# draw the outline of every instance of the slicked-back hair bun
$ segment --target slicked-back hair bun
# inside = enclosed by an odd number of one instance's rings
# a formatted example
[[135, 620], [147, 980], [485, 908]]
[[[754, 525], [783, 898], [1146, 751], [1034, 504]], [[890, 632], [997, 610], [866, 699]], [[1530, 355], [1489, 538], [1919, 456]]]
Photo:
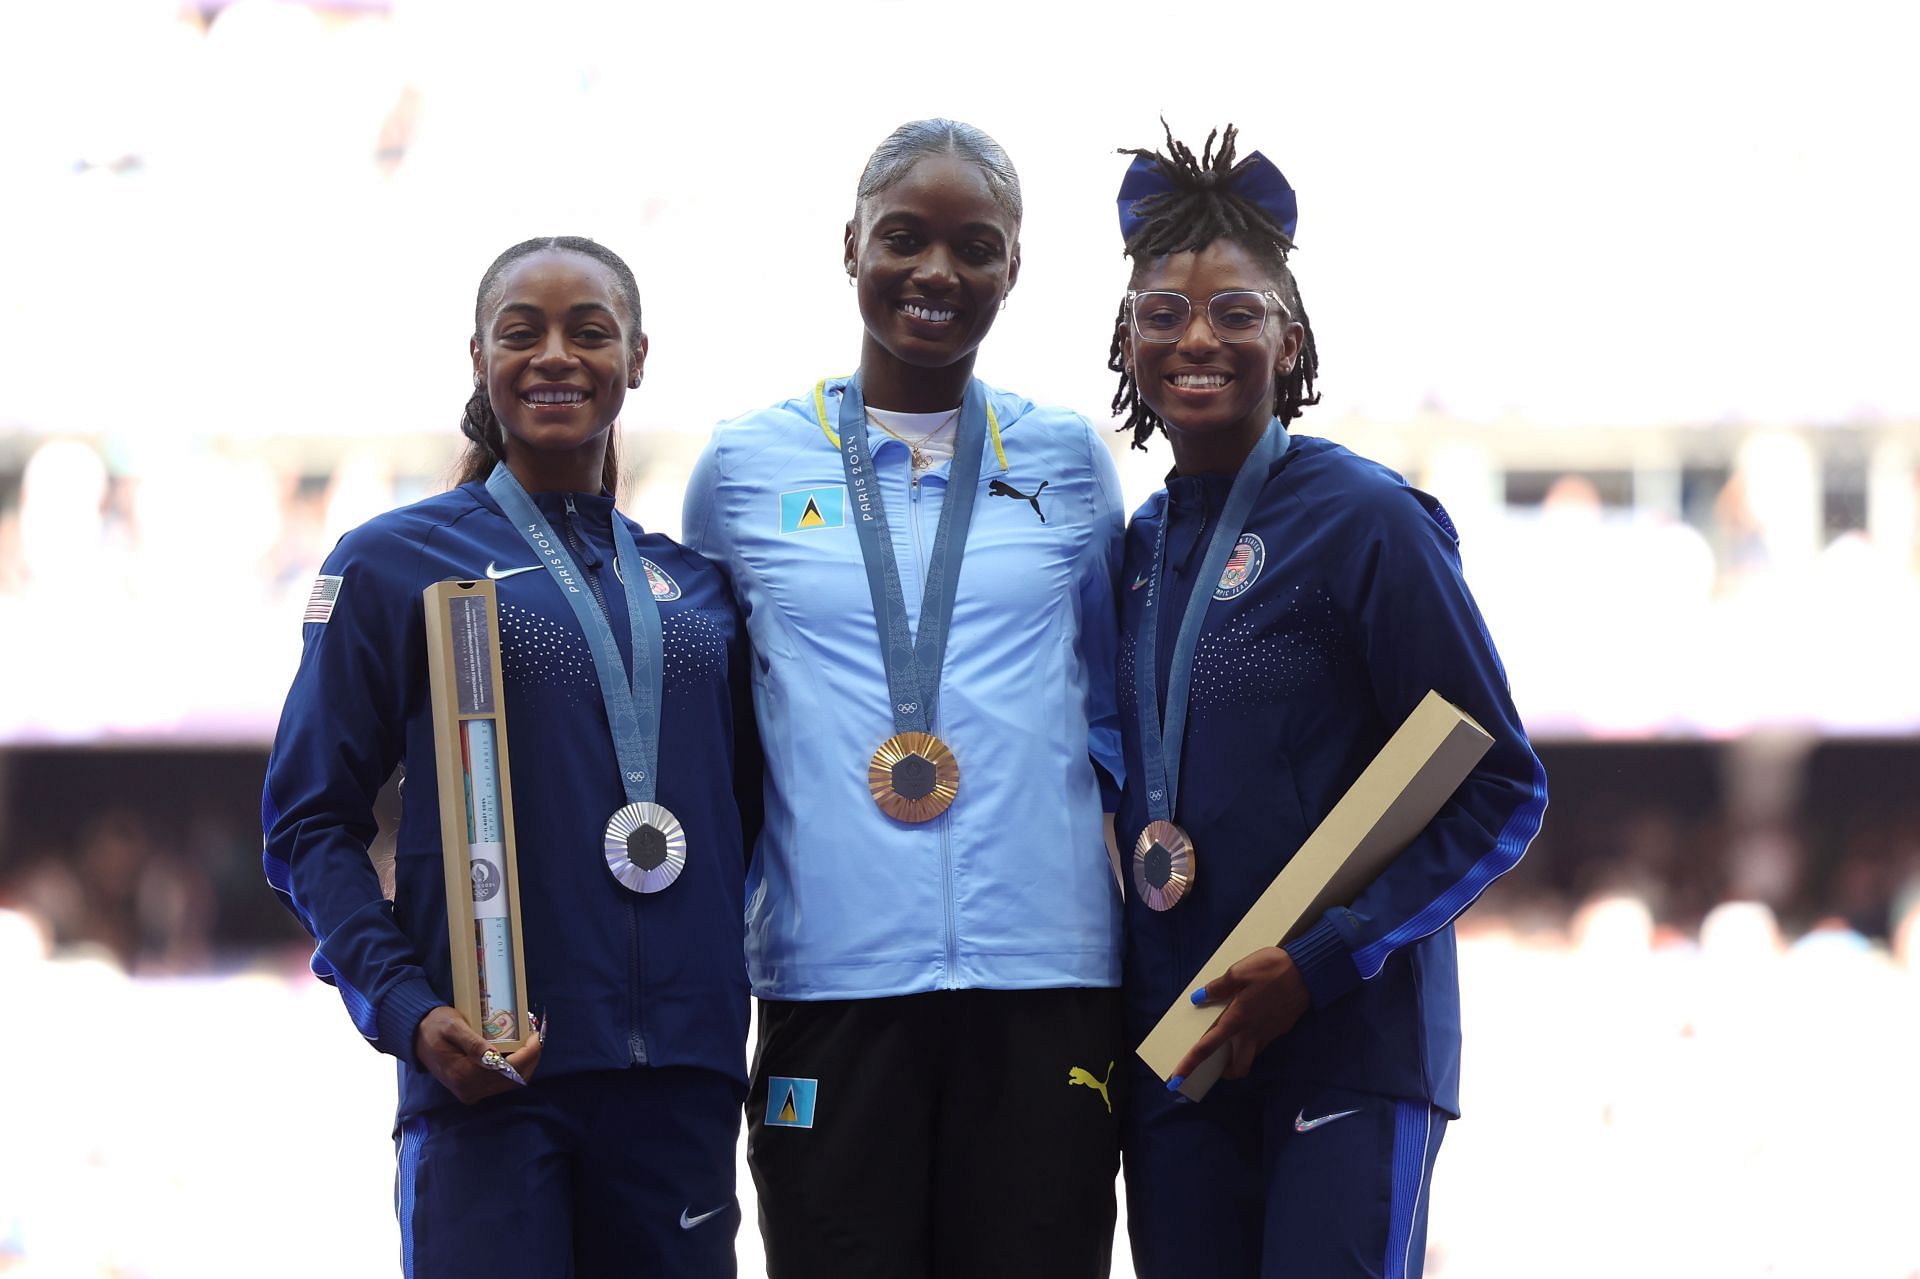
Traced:
[[953, 156], [975, 164], [981, 171], [994, 200], [1019, 224], [1023, 211], [1020, 178], [1005, 150], [990, 136], [973, 125], [940, 117], [907, 122], [897, 128], [875, 148], [860, 176], [856, 195], [856, 219], [867, 200], [902, 180], [915, 163], [923, 157], [935, 155]]
[[[549, 236], [521, 241], [502, 252], [484, 272], [476, 293], [473, 340], [481, 341], [487, 313], [497, 300], [499, 279], [509, 266], [522, 259], [544, 251], [562, 251], [581, 254], [611, 270], [628, 314], [628, 341], [635, 342], [642, 330], [641, 298], [635, 276], [624, 260], [610, 249], [588, 238], [576, 236]], [[486, 385], [477, 383], [463, 410], [460, 429], [469, 442], [454, 470], [453, 485], [485, 480], [496, 464], [505, 460], [505, 431], [493, 410]], [[609, 494], [617, 491], [619, 471], [616, 434], [610, 431], [602, 472], [602, 485]]]

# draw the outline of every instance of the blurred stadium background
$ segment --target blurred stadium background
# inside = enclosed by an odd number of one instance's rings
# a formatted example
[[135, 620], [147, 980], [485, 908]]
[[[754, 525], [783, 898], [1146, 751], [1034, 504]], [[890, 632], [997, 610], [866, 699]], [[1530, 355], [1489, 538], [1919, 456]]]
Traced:
[[[1232, 119], [1301, 189], [1299, 276], [1323, 351], [1325, 398], [1303, 425], [1397, 466], [1449, 504], [1468, 568], [1552, 777], [1553, 806], [1532, 855], [1462, 922], [1467, 1118], [1450, 1133], [1434, 1195], [1430, 1276], [1920, 1276], [1916, 1117], [1900, 1086], [1920, 1052], [1920, 674], [1920, 376], [1911, 89], [1912, 8], [1849, 0], [1821, 7], [1704, 3], [1230, 6], [850, 3], [712, 7], [434, 0], [91, 0], [0, 8], [0, 475], [0, 991], [14, 1028], [0, 1073], [0, 1274], [39, 1278], [382, 1274], [394, 1268], [388, 1064], [362, 1047], [258, 873], [257, 791], [313, 570], [342, 529], [442, 486], [456, 450], [474, 283], [497, 250], [530, 234], [589, 233], [632, 261], [646, 297], [650, 375], [624, 420], [625, 504], [646, 525], [676, 532], [681, 486], [711, 424], [849, 367], [859, 333], [838, 250], [858, 166], [894, 123], [936, 113], [973, 120], [1006, 144], [1026, 179], [1025, 273], [979, 364], [988, 380], [1104, 416], [1108, 334], [1123, 276], [1110, 211], [1120, 145], [1156, 144], [1160, 113], [1189, 141]], [[1168, 463], [1114, 440], [1131, 499], [1144, 498]], [[751, 1223], [740, 1234], [743, 1274], [761, 1264]]]

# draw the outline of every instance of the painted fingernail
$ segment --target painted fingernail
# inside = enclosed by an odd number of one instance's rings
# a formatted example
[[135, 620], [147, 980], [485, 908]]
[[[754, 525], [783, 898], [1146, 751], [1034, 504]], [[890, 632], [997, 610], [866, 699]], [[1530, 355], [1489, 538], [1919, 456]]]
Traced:
[[1175, 1075], [1167, 1081], [1166, 1088], [1171, 1092], [1178, 1093], [1186, 1078], [1184, 1075]]
[[515, 1084], [524, 1086], [526, 1081], [509, 1061], [495, 1050], [489, 1049], [481, 1057], [481, 1064], [488, 1069], [498, 1072]]
[[1205, 1004], [1206, 998], [1206, 989], [1204, 986], [1194, 990], [1190, 997], [1193, 1004], [1197, 1006]]

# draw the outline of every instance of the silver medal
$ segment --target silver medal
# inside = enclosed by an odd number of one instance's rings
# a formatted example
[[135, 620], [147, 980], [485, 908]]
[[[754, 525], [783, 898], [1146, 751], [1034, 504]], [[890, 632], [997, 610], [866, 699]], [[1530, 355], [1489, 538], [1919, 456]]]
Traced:
[[645, 894], [661, 891], [674, 883], [684, 870], [687, 858], [687, 842], [683, 828], [675, 816], [662, 805], [649, 802], [629, 803], [614, 813], [607, 823], [604, 847], [606, 861], [615, 878], [630, 891]]

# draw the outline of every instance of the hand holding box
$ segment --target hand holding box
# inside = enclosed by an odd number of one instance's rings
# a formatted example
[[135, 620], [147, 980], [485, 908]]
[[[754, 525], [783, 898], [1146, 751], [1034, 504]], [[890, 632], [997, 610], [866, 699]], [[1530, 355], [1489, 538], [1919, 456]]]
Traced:
[[[1492, 738], [1472, 719], [1430, 691], [1188, 984], [1188, 991], [1253, 951], [1289, 941], [1335, 904], [1351, 902], [1431, 821], [1492, 745]], [[1173, 1068], [1220, 1016], [1224, 1006], [1195, 1006], [1184, 992], [1139, 1046], [1137, 1053], [1163, 1080], [1171, 1077]], [[1202, 1099], [1226, 1066], [1224, 1047], [1192, 1071], [1181, 1084], [1180, 1093], [1194, 1100]]]

